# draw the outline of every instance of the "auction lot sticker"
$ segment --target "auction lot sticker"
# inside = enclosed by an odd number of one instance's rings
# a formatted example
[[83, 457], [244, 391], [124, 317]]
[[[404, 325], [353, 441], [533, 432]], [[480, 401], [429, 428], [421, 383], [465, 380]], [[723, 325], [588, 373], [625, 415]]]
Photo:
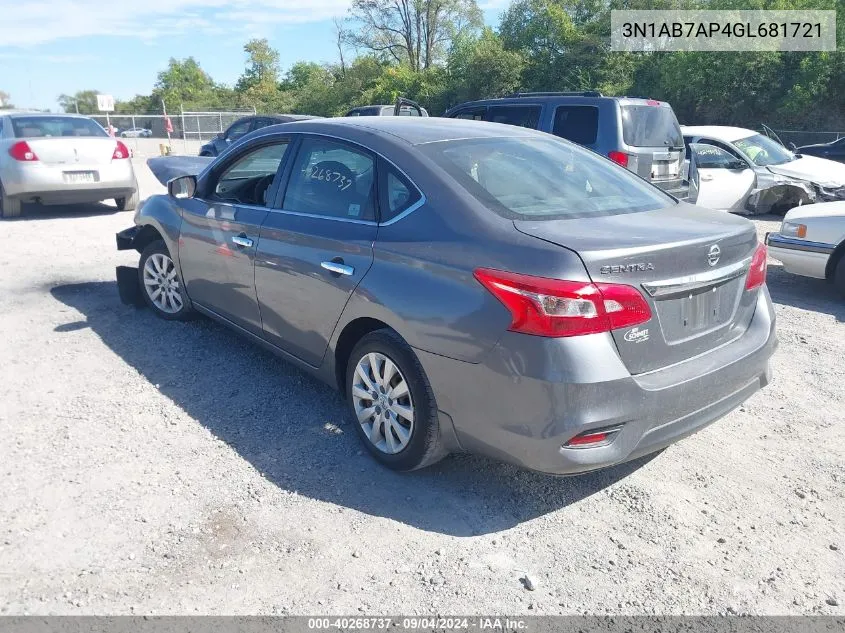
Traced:
[[774, 10], [768, 11], [758, 10], [612, 10], [611, 15], [611, 50], [622, 52], [696, 51], [836, 51], [836, 10]]

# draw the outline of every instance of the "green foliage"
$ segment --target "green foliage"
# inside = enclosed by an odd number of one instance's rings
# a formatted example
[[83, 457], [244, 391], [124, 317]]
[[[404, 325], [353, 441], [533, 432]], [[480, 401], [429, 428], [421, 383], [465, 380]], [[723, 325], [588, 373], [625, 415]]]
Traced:
[[9, 93], [2, 90], [0, 90], [0, 109], [10, 109], [14, 107], [11, 102]]
[[[845, 51], [823, 53], [772, 52], [762, 53], [617, 53], [609, 50], [611, 8], [761, 8], [770, 9], [835, 8], [845, 16], [845, 0], [514, 0], [504, 12], [498, 30], [481, 27], [477, 0], [353, 0], [346, 27], [337, 26], [339, 52], [351, 43], [364, 53], [338, 65], [300, 61], [282, 74], [278, 54], [264, 38], [251, 40], [243, 47], [247, 57], [244, 72], [233, 87], [217, 84], [194, 59], [172, 60], [159, 75], [152, 93], [115, 104], [119, 113], [161, 112], [163, 99], [170, 112], [253, 107], [259, 112], [292, 113], [338, 116], [358, 105], [393, 103], [398, 95], [419, 101], [433, 116], [460, 102], [524, 91], [596, 89], [611, 95], [636, 95], [670, 101], [682, 122], [728, 124], [756, 127], [762, 122], [782, 127], [842, 130], [845, 126]], [[59, 103], [66, 112], [96, 113], [96, 89], [59, 97]], [[845, 20], [838, 20], [838, 42], [845, 42]], [[7, 102], [9, 97], [0, 91], [0, 101]]]

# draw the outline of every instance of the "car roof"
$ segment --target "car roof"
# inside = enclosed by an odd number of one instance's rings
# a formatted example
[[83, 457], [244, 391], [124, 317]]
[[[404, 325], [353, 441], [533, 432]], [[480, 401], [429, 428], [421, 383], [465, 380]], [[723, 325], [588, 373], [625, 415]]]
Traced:
[[272, 114], [268, 115], [254, 115], [257, 117], [261, 117], [273, 119], [285, 119], [285, 122], [291, 121], [308, 120], [318, 118], [322, 118], [320, 117], [311, 115], [293, 114]]
[[[342, 137], [350, 132], [357, 137], [368, 135], [398, 139], [412, 145], [459, 139], [521, 137], [529, 138], [548, 137], [546, 134], [525, 128], [504, 124], [435, 117], [340, 117], [334, 118], [292, 122], [285, 124], [283, 131], [302, 133], [320, 133]], [[270, 126], [262, 129], [270, 133], [276, 126]]]
[[725, 142], [732, 142], [759, 134], [752, 130], [743, 128], [727, 126], [681, 126], [682, 134], [686, 136], [702, 136]]
[[541, 102], [563, 102], [567, 101], [589, 103], [600, 101], [616, 101], [623, 105], [648, 105], [666, 107], [671, 107], [669, 102], [640, 97], [618, 96], [610, 96], [597, 93], [572, 94], [562, 93], [533, 93], [527, 92], [516, 95], [463, 102], [449, 108], [449, 111], [466, 106], [507, 105], [529, 104]]
[[19, 111], [7, 113], [0, 111], [0, 116], [7, 116], [11, 118], [53, 118], [58, 117], [91, 120], [91, 115], [86, 115], [71, 113], [57, 113], [33, 112]]

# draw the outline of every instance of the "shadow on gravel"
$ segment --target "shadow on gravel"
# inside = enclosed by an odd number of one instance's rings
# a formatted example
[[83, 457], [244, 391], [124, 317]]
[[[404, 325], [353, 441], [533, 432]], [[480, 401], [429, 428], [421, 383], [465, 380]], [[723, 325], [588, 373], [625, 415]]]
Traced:
[[767, 274], [767, 283], [773, 302], [811, 311], [829, 314], [833, 316], [840, 322], [845, 322], [845, 298], [841, 297], [833, 285], [824, 280], [805, 277], [796, 275], [786, 272], [780, 264], [774, 264], [770, 262]]
[[115, 206], [102, 203], [82, 204], [42, 205], [34, 203], [25, 203], [22, 208], [22, 213], [19, 217], [3, 220], [7, 221], [32, 221], [62, 218], [77, 218], [109, 215], [120, 213]]
[[182, 409], [239, 453], [270, 481], [282, 489], [370, 514], [391, 519], [422, 529], [461, 537], [497, 532], [577, 502], [606, 488], [644, 465], [649, 458], [579, 477], [553, 478], [473, 456], [453, 456], [428, 469], [400, 475], [380, 466], [365, 453], [353, 428], [347, 423], [344, 403], [336, 391], [210, 320], [181, 323], [161, 321], [148, 311], [121, 305], [114, 281], [53, 286], [50, 293], [62, 303], [79, 311], [84, 318], [55, 327], [56, 332], [71, 332], [88, 326], [105, 344]]

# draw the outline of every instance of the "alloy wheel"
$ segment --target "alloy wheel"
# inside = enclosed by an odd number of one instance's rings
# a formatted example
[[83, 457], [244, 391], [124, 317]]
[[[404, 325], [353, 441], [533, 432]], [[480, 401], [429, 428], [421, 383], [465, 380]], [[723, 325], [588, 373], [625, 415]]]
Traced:
[[396, 454], [406, 448], [411, 439], [414, 428], [414, 409], [408, 383], [396, 364], [387, 356], [378, 352], [369, 352], [357, 362], [352, 383], [352, 398], [358, 421], [367, 437], [376, 449], [387, 454]]
[[143, 270], [143, 277], [144, 289], [152, 303], [159, 309], [168, 314], [176, 314], [184, 308], [184, 302], [180, 290], [180, 285], [175, 265], [171, 258], [161, 253], [154, 253], [146, 259]]

